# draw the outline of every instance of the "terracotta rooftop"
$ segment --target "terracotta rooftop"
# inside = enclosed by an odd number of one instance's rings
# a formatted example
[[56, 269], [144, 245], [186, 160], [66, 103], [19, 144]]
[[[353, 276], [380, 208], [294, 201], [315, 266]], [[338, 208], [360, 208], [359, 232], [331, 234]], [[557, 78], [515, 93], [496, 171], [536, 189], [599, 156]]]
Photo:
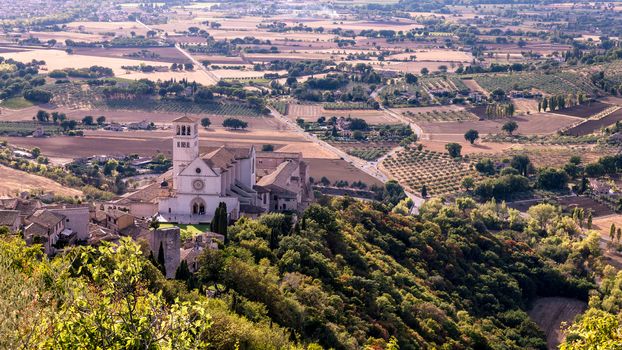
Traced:
[[257, 181], [257, 186], [265, 188], [269, 188], [273, 190], [278, 189], [282, 192], [288, 192], [297, 193], [298, 189], [296, 185], [290, 181], [295, 171], [299, 166], [298, 162], [293, 161], [289, 160], [282, 163], [278, 166], [274, 172], [263, 177]]
[[46, 228], [52, 228], [65, 219], [65, 216], [45, 209], [40, 209], [42, 210], [37, 210], [34, 214], [27, 218], [29, 222], [38, 224]]
[[41, 237], [45, 237], [45, 238], [49, 237], [50, 231], [45, 227], [35, 222], [32, 223], [25, 227], [24, 232], [24, 237], [26, 238], [30, 238], [36, 236]]
[[213, 169], [219, 168], [222, 170], [226, 170], [235, 160], [235, 155], [223, 146], [216, 150], [209, 153], [203, 155], [202, 159]]
[[9, 227], [13, 226], [15, 222], [19, 219], [19, 211], [11, 210], [0, 210], [0, 226], [7, 226]]
[[193, 123], [197, 121], [196, 119], [186, 116], [185, 116], [178, 118], [172, 121], [173, 123], [178, 122], [180, 122]]

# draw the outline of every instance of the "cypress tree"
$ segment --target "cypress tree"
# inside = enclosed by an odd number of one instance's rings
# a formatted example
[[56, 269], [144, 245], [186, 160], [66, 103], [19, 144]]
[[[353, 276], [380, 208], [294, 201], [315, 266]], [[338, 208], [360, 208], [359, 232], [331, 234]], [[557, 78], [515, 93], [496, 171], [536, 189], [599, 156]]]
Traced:
[[272, 228], [270, 235], [270, 239], [269, 246], [271, 250], [274, 250], [278, 248], [278, 233], [276, 229]]
[[612, 223], [610, 227], [610, 238], [613, 243], [615, 237], [616, 231], [616, 227], [614, 223]]
[[592, 229], [592, 224], [593, 220], [592, 213], [591, 211], [588, 212], [587, 221], [587, 229]]
[[220, 217], [221, 217], [220, 213], [221, 209], [220, 204], [216, 209], [211, 222], [210, 224], [210, 228], [212, 232], [219, 233], [218, 231], [220, 227]]
[[224, 237], [225, 244], [229, 243], [228, 242], [227, 230], [228, 222], [228, 217], [227, 212], [226, 203], [222, 202], [220, 203], [221, 209], [219, 223], [219, 231], [218, 233], [222, 234]]
[[186, 260], [182, 260], [179, 266], [176, 271], [175, 276], [175, 280], [180, 280], [187, 281], [191, 276]]
[[160, 242], [159, 251], [158, 249], [158, 254], [157, 258], [158, 266], [163, 275], [166, 276], [166, 271], [165, 262], [164, 251], [162, 242]]

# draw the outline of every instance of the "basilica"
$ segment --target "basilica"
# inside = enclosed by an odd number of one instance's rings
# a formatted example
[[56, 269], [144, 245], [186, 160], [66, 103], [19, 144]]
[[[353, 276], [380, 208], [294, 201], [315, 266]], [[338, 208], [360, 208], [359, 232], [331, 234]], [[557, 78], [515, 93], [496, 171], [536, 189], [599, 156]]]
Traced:
[[222, 146], [209, 152], [201, 154], [199, 146], [199, 121], [189, 117], [182, 117], [173, 121], [173, 164], [171, 176], [163, 182], [158, 201], [158, 211], [161, 218], [165, 221], [183, 224], [206, 223], [210, 221], [220, 203], [225, 202], [230, 220], [238, 219], [241, 215], [255, 217], [265, 212], [283, 211], [294, 212], [301, 211], [314, 199], [309, 180], [309, 169], [307, 164], [299, 153], [258, 152], [253, 146], [241, 148]]

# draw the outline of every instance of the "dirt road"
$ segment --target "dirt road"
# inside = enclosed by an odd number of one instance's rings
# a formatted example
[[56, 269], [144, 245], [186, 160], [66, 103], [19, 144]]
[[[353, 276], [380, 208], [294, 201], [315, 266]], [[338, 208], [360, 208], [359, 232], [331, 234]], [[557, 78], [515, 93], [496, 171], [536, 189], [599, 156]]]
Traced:
[[564, 335], [561, 328], [563, 322], [570, 324], [580, 314], [586, 310], [587, 304], [579, 300], [567, 298], [555, 297], [538, 298], [529, 312], [530, 318], [535, 322], [546, 335], [547, 341], [547, 346], [549, 350], [557, 349], [558, 345], [564, 340]]

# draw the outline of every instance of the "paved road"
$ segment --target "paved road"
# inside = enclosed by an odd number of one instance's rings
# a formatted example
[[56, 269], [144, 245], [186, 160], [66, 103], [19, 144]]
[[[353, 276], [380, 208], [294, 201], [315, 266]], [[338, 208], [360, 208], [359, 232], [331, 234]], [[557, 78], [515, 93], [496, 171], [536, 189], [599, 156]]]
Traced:
[[[376, 161], [365, 161], [359, 158], [351, 156], [342, 150], [333, 146], [326, 142], [320, 139], [315, 135], [308, 133], [293, 121], [280, 113], [272, 107], [268, 107], [270, 110], [272, 115], [288, 126], [291, 130], [300, 134], [307, 140], [316, 144], [322, 148], [337, 155], [344, 160], [366, 173], [382, 182], [386, 182], [391, 179], [378, 168], [379, 163], [388, 155], [382, 157]], [[413, 209], [413, 213], [417, 213], [419, 208], [425, 201], [424, 199], [412, 193], [406, 192], [407, 196], [412, 199], [414, 204]], [[394, 149], [388, 154], [392, 154], [398, 149]]]
[[[191, 61], [195, 67], [197, 69], [208, 77], [215, 84], [220, 80], [211, 70], [204, 66], [197, 60], [180, 46], [179, 44], [175, 44], [175, 48], [183, 55]], [[136, 22], [148, 30], [153, 30], [152, 28], [144, 23], [137, 19]]]

